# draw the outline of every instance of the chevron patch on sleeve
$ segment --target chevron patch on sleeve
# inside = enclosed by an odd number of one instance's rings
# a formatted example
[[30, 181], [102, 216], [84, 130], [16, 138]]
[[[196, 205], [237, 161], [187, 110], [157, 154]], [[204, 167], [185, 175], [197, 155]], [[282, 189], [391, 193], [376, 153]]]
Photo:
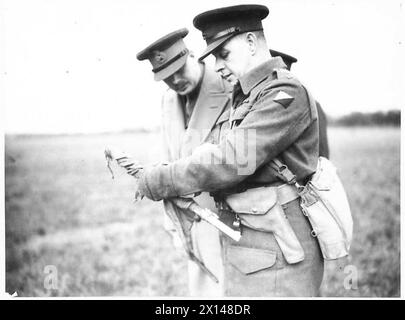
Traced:
[[274, 99], [274, 101], [281, 104], [285, 108], [286, 108], [293, 102], [294, 98], [285, 92], [283, 91], [279, 91]]

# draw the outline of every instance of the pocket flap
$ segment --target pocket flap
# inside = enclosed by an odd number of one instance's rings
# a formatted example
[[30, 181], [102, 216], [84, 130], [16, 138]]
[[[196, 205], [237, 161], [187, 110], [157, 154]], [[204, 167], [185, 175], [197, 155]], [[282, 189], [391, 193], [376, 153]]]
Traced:
[[262, 215], [269, 211], [277, 202], [277, 191], [275, 187], [260, 187], [258, 188], [252, 188], [245, 191], [245, 192], [233, 194], [227, 197], [225, 201], [234, 212], [239, 213], [258, 215]]
[[277, 255], [276, 252], [268, 250], [235, 246], [230, 246], [228, 249], [228, 258], [230, 263], [241, 272], [245, 274], [249, 274], [272, 267], [275, 264]]

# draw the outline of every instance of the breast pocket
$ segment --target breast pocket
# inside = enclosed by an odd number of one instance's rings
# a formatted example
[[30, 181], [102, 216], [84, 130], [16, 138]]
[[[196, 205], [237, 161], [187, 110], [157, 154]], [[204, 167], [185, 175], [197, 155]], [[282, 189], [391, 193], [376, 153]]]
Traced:
[[233, 113], [230, 118], [231, 125], [232, 127], [237, 126], [241, 123], [250, 111], [252, 107], [252, 104], [249, 99], [246, 99], [237, 107]]

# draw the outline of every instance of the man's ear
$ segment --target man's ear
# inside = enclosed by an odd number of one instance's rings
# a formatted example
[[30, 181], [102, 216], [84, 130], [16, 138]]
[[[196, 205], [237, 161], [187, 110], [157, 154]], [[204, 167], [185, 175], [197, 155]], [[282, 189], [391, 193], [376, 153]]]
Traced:
[[255, 54], [257, 51], [258, 41], [257, 37], [254, 33], [250, 32], [248, 32], [246, 33], [246, 37], [245, 39], [247, 43], [249, 48], [249, 53], [250, 51], [251, 55], [255, 55]]

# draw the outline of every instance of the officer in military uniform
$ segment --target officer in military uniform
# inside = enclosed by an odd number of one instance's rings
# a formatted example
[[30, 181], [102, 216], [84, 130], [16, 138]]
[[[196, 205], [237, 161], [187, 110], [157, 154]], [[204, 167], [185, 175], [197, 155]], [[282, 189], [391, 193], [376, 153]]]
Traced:
[[[186, 46], [183, 39], [188, 33], [188, 29], [184, 28], [170, 33], [159, 39], [137, 54], [139, 60], [149, 59], [152, 65], [155, 80], [165, 82], [169, 87], [162, 98], [162, 122], [161, 126], [163, 139], [164, 161], [173, 161], [191, 154], [194, 148], [204, 142], [218, 143], [219, 132], [222, 126], [228, 126], [231, 86], [214, 71], [213, 67], [200, 62]], [[188, 212], [177, 207], [169, 201], [164, 201], [165, 215], [165, 227], [171, 234], [178, 245], [183, 238], [186, 249], [192, 254], [188, 264], [189, 282], [189, 293], [194, 296], [220, 296], [222, 292], [222, 266], [218, 230], [204, 221], [194, 219]], [[203, 192], [193, 199], [202, 207], [218, 212], [213, 199], [207, 192]]]
[[[221, 235], [222, 254], [224, 271], [223, 292], [225, 296], [318, 296], [323, 274], [323, 260], [317, 239], [311, 235], [311, 225], [301, 210], [299, 195], [294, 183], [304, 184], [315, 171], [319, 154], [319, 129], [316, 103], [309, 91], [288, 70], [280, 57], [271, 58], [266, 42], [261, 21], [268, 15], [268, 8], [260, 5], [242, 5], [212, 10], [198, 15], [194, 20], [194, 25], [203, 32], [207, 47], [201, 59], [212, 53], [216, 59], [216, 70], [226, 79], [231, 78], [235, 85], [232, 96], [232, 107], [229, 116], [230, 127], [220, 127], [218, 144], [205, 143], [195, 148], [191, 154], [166, 164], [146, 167], [139, 172], [137, 192], [153, 200], [158, 200], [207, 192], [214, 196], [221, 216], [221, 220], [242, 232], [242, 238], [238, 243]], [[288, 177], [285, 173], [287, 166], [296, 175]]]
[[[329, 146], [327, 132], [327, 119], [326, 115], [318, 101], [316, 101], [317, 110], [318, 114], [319, 130], [319, 156], [321, 156], [329, 159]], [[277, 56], [281, 57], [286, 65], [288, 70], [292, 70], [291, 69], [292, 64], [297, 62], [297, 59], [294, 57], [284, 53], [276, 50], [270, 49], [270, 53], [272, 57], [277, 57]]]

